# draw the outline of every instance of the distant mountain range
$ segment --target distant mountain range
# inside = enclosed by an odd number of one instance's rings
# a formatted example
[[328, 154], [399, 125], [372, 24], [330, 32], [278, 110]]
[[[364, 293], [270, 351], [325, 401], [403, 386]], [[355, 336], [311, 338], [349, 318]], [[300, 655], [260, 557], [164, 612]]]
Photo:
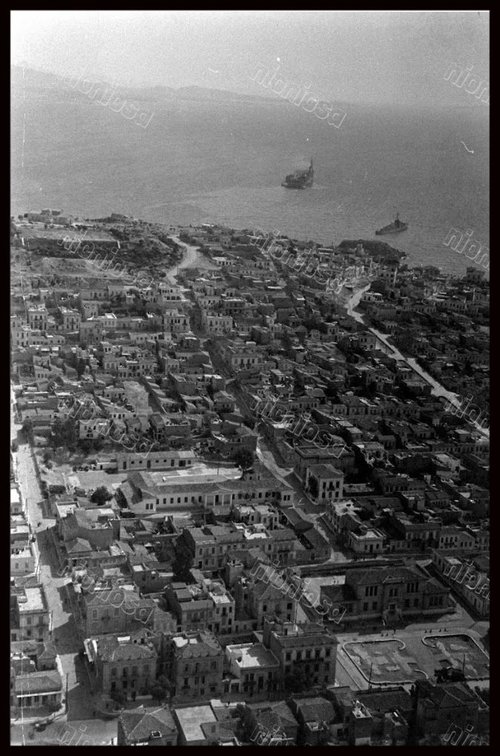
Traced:
[[[202, 101], [231, 101], [268, 102], [282, 103], [285, 101], [277, 96], [265, 96], [237, 93], [231, 91], [193, 86], [188, 86], [175, 89], [171, 87], [161, 85], [149, 87], [128, 87], [117, 85], [101, 80], [92, 78], [88, 80], [95, 86], [99, 85], [105, 89], [113, 88], [116, 95], [130, 100], [145, 101], [189, 100]], [[51, 93], [63, 96], [70, 94], [75, 95], [87, 96], [84, 91], [86, 75], [82, 74], [79, 85], [77, 78], [66, 78], [47, 72], [24, 67], [14, 64], [11, 68], [11, 91], [14, 98], [19, 97], [22, 92], [41, 95]]]

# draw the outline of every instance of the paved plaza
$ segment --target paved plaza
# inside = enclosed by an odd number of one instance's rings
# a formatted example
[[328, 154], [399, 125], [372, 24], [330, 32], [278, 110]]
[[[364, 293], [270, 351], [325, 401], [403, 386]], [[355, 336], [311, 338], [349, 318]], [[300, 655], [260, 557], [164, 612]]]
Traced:
[[411, 634], [403, 633], [403, 637], [379, 638], [372, 638], [365, 640], [348, 641], [342, 644], [342, 651], [361, 673], [365, 679], [375, 684], [399, 684], [412, 682], [418, 679], [434, 679], [435, 670], [445, 667], [454, 667], [464, 671], [467, 679], [474, 680], [489, 678], [489, 658], [472, 637], [465, 633], [447, 634]]

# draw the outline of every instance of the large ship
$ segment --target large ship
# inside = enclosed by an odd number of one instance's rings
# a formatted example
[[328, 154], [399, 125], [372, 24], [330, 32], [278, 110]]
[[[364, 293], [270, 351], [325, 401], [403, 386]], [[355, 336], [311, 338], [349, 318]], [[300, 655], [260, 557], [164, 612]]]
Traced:
[[404, 231], [408, 228], [408, 224], [400, 221], [399, 218], [399, 214], [397, 214], [394, 222], [382, 228], [375, 231], [375, 234], [378, 235], [395, 234]]
[[313, 164], [313, 160], [311, 157], [309, 169], [301, 169], [297, 170], [292, 174], [287, 175], [281, 185], [286, 188], [299, 189], [303, 189], [307, 187], [311, 187], [313, 184], [314, 175]]

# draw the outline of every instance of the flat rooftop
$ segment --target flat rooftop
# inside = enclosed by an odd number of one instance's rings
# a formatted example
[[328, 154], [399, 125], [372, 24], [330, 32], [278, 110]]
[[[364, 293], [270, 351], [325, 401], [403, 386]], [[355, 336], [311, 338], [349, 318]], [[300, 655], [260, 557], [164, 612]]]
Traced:
[[18, 601], [19, 612], [44, 611], [46, 609], [43, 596], [42, 590], [40, 586], [28, 588], [24, 589], [27, 601]]
[[228, 645], [226, 648], [231, 657], [241, 669], [265, 668], [271, 666], [277, 666], [278, 662], [274, 654], [270, 651], [261, 643], [250, 643], [246, 644]]
[[177, 469], [164, 471], [148, 471], [148, 474], [153, 483], [157, 486], [170, 484], [175, 485], [182, 484], [201, 483], [220, 482], [224, 480], [239, 480], [241, 477], [241, 470], [236, 467], [220, 467], [210, 466], [204, 463], [198, 463], [188, 468]]
[[175, 713], [183, 733], [185, 739], [187, 743], [195, 741], [205, 741], [205, 735], [200, 725], [210, 723], [214, 723], [217, 721], [214, 713], [210, 705], [201, 705], [180, 709], [176, 708]]

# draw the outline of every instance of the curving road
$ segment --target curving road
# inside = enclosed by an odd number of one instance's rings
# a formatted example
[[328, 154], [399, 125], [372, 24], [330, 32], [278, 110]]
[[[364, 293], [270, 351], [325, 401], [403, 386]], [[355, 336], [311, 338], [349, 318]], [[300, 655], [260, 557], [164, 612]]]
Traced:
[[167, 273], [167, 278], [172, 284], [176, 284], [176, 276], [179, 270], [187, 268], [214, 269], [218, 267], [211, 263], [203, 253], [199, 252], [198, 246], [188, 244], [180, 240], [178, 236], [171, 235], [170, 238], [177, 244], [184, 249], [184, 254], [182, 260], [176, 265], [170, 268]]

